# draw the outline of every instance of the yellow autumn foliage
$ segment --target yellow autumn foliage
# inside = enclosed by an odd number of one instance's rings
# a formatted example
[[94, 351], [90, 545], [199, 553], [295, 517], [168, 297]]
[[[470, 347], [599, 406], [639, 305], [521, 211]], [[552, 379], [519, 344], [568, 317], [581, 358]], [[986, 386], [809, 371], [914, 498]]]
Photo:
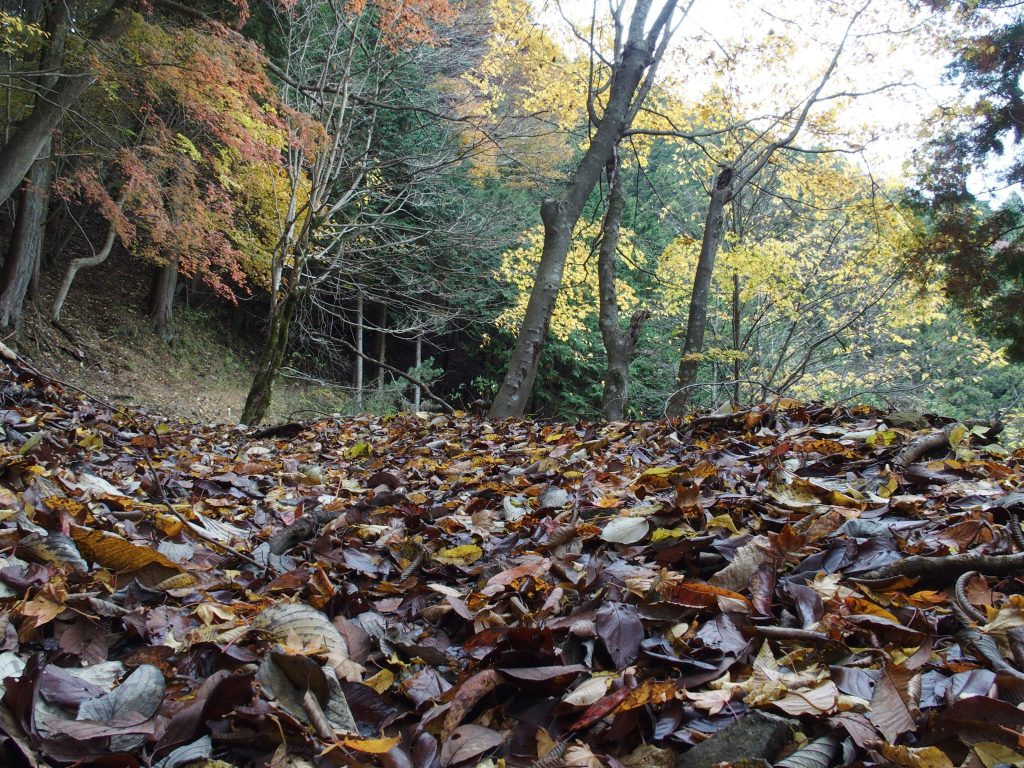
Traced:
[[[601, 220], [587, 221], [581, 219], [576, 229], [566, 261], [562, 284], [552, 317], [550, 332], [558, 341], [566, 341], [575, 333], [581, 334], [596, 326], [599, 302], [598, 297], [597, 244], [601, 231]], [[538, 226], [525, 233], [523, 244], [506, 252], [495, 275], [501, 282], [513, 288], [515, 293], [512, 303], [497, 319], [498, 326], [514, 333], [518, 330], [526, 309], [543, 247], [544, 235], [542, 226]], [[626, 265], [642, 263], [644, 256], [633, 244], [633, 234], [623, 227], [620, 236], [619, 253], [620, 275]], [[633, 288], [620, 277], [617, 281], [618, 300], [620, 311], [627, 314], [638, 305], [638, 298]]]

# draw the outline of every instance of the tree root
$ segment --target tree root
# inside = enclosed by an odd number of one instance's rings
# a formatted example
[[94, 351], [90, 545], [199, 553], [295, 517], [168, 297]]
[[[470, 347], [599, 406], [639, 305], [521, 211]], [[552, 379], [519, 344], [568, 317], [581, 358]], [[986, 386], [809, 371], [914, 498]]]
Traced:
[[984, 614], [971, 604], [966, 594], [966, 586], [972, 577], [978, 575], [976, 571], [971, 570], [964, 573], [957, 579], [954, 591], [954, 608], [959, 610], [964, 615], [960, 618], [966, 625], [970, 625], [972, 621], [982, 624], [987, 623], [987, 619]]

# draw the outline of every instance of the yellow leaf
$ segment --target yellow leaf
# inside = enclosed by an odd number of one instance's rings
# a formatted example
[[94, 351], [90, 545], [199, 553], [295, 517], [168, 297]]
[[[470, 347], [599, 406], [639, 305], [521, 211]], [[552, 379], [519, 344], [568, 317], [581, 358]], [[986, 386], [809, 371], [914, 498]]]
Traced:
[[432, 559], [441, 563], [453, 565], [467, 565], [472, 563], [479, 559], [483, 555], [483, 551], [479, 546], [472, 544], [467, 544], [440, 550], [433, 555]]
[[48, 623], [54, 619], [65, 610], [65, 606], [40, 595], [33, 599], [24, 603], [21, 608], [21, 614], [26, 617], [30, 617], [34, 619], [34, 628], [40, 627]]
[[681, 528], [668, 529], [664, 528], [658, 528], [651, 534], [651, 543], [656, 543], [665, 539], [676, 538], [686, 535], [685, 529]]
[[935, 747], [914, 748], [903, 746], [895, 746], [883, 743], [880, 750], [886, 758], [902, 768], [955, 768], [949, 758], [939, 749]]
[[710, 528], [717, 527], [725, 529], [733, 533], [738, 534], [739, 532], [734, 523], [730, 515], [726, 514], [722, 514], [711, 518], [707, 523], [707, 527]]
[[973, 745], [974, 752], [986, 768], [993, 768], [998, 765], [1009, 765], [1018, 768], [1024, 767], [1024, 756], [1010, 748], [996, 742], [981, 742]]
[[383, 694], [392, 687], [395, 680], [395, 676], [390, 670], [385, 668], [380, 670], [378, 673], [363, 681], [364, 684], [372, 688], [379, 694]]
[[873, 446], [880, 443], [885, 446], [890, 445], [898, 436], [896, 432], [892, 430], [880, 430], [868, 437], [866, 441], [868, 445]]
[[351, 459], [355, 459], [365, 455], [369, 455], [371, 450], [370, 445], [364, 442], [360, 442], [351, 446], [345, 453], [346, 458]]
[[138, 546], [115, 534], [74, 525], [71, 528], [71, 537], [85, 557], [115, 572], [134, 572], [152, 565], [170, 571], [161, 578], [167, 578], [175, 573], [181, 573], [183, 568], [155, 550], [148, 547]]
[[663, 477], [671, 475], [675, 473], [679, 470], [679, 466], [674, 466], [670, 467], [651, 467], [642, 472], [640, 476], [656, 476]]

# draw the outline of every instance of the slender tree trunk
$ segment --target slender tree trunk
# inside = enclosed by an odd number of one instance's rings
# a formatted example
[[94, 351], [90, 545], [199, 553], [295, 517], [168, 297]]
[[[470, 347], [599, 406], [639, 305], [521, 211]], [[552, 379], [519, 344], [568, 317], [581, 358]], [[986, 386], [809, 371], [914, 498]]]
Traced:
[[290, 325], [294, 315], [298, 297], [295, 291], [290, 290], [275, 305], [271, 315], [267, 341], [263, 349], [250, 390], [247, 397], [241, 418], [241, 423], [249, 425], [261, 423], [270, 405], [275, 381], [284, 361], [288, 346]]
[[[415, 347], [415, 366], [418, 373], [422, 363], [422, 344], [423, 340], [422, 333], [418, 333], [416, 338]], [[422, 394], [421, 387], [417, 385], [414, 388], [413, 413], [418, 412], [421, 407], [421, 400]]]
[[617, 250], [620, 237], [622, 213], [625, 207], [625, 196], [618, 163], [614, 157], [608, 164], [609, 178], [609, 198], [598, 256], [599, 294], [599, 323], [607, 360], [602, 399], [602, 415], [609, 421], [621, 420], [628, 400], [629, 386], [629, 366], [644, 323], [650, 315], [645, 309], [634, 313], [628, 328], [620, 328], [620, 322], [616, 283], [617, 265]]
[[377, 386], [378, 392], [383, 392], [385, 381], [386, 347], [387, 336], [386, 332], [387, 322], [387, 304], [381, 304], [379, 326], [377, 340], [376, 359], [379, 363], [377, 367]]
[[25, 298], [40, 258], [45, 228], [51, 170], [52, 166], [48, 153], [32, 163], [29, 174], [24, 181], [17, 210], [11, 244], [0, 279], [0, 329], [17, 329], [20, 325]]
[[736, 354], [733, 361], [733, 405], [738, 407], [740, 400], [740, 363], [739, 356], [741, 344], [740, 340], [741, 332], [740, 323], [741, 319], [740, 308], [740, 279], [738, 271], [734, 270], [733, 275], [732, 318], [732, 333], [733, 349]]
[[79, 270], [99, 265], [105, 261], [111, 253], [115, 240], [116, 233], [113, 225], [111, 224], [105, 241], [101, 249], [89, 257], [84, 257], [72, 260], [68, 266], [53, 305], [51, 315], [52, 319], [56, 322], [60, 322], [62, 309], [70, 290]]
[[[650, 0], [640, 0], [634, 8], [628, 36], [608, 87], [606, 109], [572, 179], [559, 197], [544, 201], [540, 211], [545, 233], [543, 249], [534, 284], [505, 377], [490, 410], [491, 418], [520, 417], [524, 414], [536, 377], [540, 357], [563, 276], [565, 261], [571, 243], [572, 231], [580, 216], [585, 203], [598, 181], [618, 142], [629, 126], [633, 113], [633, 100], [647, 67], [654, 63], [656, 48], [652, 35], [644, 36], [644, 28], [650, 8]], [[667, 23], [676, 4], [671, 0], [663, 9], [656, 24]]]
[[168, 344], [174, 340], [173, 317], [173, 311], [174, 297], [178, 275], [178, 256], [172, 256], [160, 269], [156, 281], [151, 308], [151, 327], [161, 340]]
[[686, 413], [692, 391], [692, 386], [696, 381], [707, 323], [708, 297], [713, 275], [715, 262], [723, 234], [725, 207], [732, 197], [732, 169], [725, 168], [717, 177], [709, 202], [701, 248], [698, 260], [689, 309], [688, 321], [683, 353], [679, 365], [676, 391], [669, 400], [666, 413], [672, 417], [680, 417]]
[[363, 407], [364, 373], [364, 307], [362, 294], [357, 295], [356, 304], [356, 312], [357, 316], [356, 331], [356, 344], [357, 356], [355, 362], [355, 387], [357, 408], [361, 411]]

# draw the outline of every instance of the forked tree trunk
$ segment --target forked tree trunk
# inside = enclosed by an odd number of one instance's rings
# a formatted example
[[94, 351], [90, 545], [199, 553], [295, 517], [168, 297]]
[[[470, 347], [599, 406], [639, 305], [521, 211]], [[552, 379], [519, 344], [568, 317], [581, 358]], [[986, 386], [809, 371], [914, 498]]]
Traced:
[[616, 285], [617, 267], [617, 250], [620, 238], [622, 212], [625, 207], [625, 196], [618, 162], [613, 158], [609, 163], [609, 194], [608, 207], [604, 221], [598, 256], [599, 296], [599, 323], [607, 360], [602, 399], [602, 415], [609, 421], [622, 420], [629, 393], [629, 367], [644, 323], [651, 314], [644, 309], [634, 314], [627, 328], [621, 329]]
[[151, 308], [151, 327], [161, 340], [168, 344], [174, 340], [173, 311], [174, 298], [178, 275], [178, 256], [173, 256], [160, 268], [154, 290]]
[[540, 211], [545, 233], [542, 253], [534, 284], [505, 377], [490, 410], [491, 418], [521, 417], [524, 413], [536, 378], [539, 361], [562, 280], [566, 257], [571, 243], [572, 233], [585, 203], [598, 181], [616, 145], [628, 128], [634, 113], [634, 95], [642, 99], [643, 89], [638, 92], [645, 70], [656, 62], [656, 53], [662, 50], [668, 23], [675, 8], [675, 0], [668, 0], [650, 31], [645, 36], [645, 27], [652, 0], [639, 0], [635, 5], [629, 27], [629, 32], [607, 90], [605, 111], [571, 180], [559, 197], [544, 201]]
[[264, 346], [249, 393], [246, 400], [240, 422], [247, 425], [258, 424], [263, 420], [270, 405], [275, 381], [284, 361], [288, 346], [290, 325], [297, 305], [297, 295], [291, 290], [276, 302], [271, 315], [267, 341]]
[[716, 259], [723, 235], [725, 207], [732, 197], [733, 191], [732, 185], [733, 175], [732, 169], [726, 168], [721, 171], [716, 180], [709, 202], [701, 247], [694, 279], [694, 285], [689, 307], [688, 321], [683, 353], [679, 365], [676, 390], [670, 399], [666, 411], [668, 416], [681, 417], [687, 412], [690, 399], [697, 376], [707, 323], [708, 297]]
[[0, 278], [0, 329], [17, 329], [20, 325], [26, 296], [40, 257], [44, 236], [49, 195], [50, 174], [52, 169], [48, 150], [44, 156], [34, 162], [22, 186], [10, 248]]

